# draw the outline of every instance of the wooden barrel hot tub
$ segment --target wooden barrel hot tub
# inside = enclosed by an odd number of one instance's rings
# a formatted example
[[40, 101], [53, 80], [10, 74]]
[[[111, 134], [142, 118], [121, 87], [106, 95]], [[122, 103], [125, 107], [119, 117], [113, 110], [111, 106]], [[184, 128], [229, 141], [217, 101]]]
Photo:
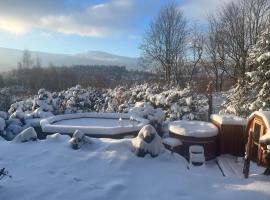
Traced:
[[192, 121], [181, 120], [177, 121], [171, 122], [169, 124], [169, 128], [170, 136], [173, 137], [180, 139], [183, 144], [180, 152], [176, 152], [183, 156], [188, 160], [189, 160], [189, 147], [192, 145], [200, 145], [204, 147], [205, 156], [206, 160], [210, 160], [215, 158], [218, 154], [218, 130], [216, 126], [211, 123], [200, 121]]

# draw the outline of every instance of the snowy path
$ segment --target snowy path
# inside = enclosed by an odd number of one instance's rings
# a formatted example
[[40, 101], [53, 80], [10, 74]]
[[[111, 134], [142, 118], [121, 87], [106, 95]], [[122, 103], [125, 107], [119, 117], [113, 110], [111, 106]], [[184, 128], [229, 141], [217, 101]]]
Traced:
[[181, 157], [176, 154], [172, 155], [168, 151], [156, 158], [137, 158], [130, 150], [130, 140], [93, 139], [93, 144], [89, 146], [85, 146], [79, 150], [72, 150], [68, 145], [66, 135], [59, 138], [35, 142], [16, 144], [4, 141], [0, 141], [0, 167], [5, 167], [13, 177], [12, 179], [4, 179], [0, 181], [0, 200], [49, 200], [63, 199], [68, 200], [78, 199], [83, 200], [89, 199], [102, 200], [107, 199], [114, 200], [144, 200], [153, 199], [157, 200], [194, 199], [243, 199], [247, 200], [256, 198], [262, 200], [270, 198], [270, 177], [253, 176], [248, 179], [223, 177], [215, 165], [208, 165], [205, 167], [188, 170], [186, 161]]

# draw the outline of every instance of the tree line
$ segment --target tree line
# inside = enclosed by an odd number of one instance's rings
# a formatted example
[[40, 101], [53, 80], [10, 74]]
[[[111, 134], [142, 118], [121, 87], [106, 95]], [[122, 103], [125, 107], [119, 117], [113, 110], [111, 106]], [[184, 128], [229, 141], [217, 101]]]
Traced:
[[135, 82], [140, 83], [149, 80], [149, 81], [155, 79], [157, 75], [144, 71], [128, 71], [125, 66], [93, 65], [85, 65], [63, 66], [55, 66], [51, 64], [47, 67], [41, 67], [41, 63], [39, 59], [33, 60], [29, 51], [25, 50], [23, 54], [22, 58], [18, 65], [17, 69], [7, 72], [0, 74], [0, 87], [21, 86], [30, 93], [35, 93], [41, 88], [45, 88], [51, 91], [59, 91], [73, 86], [78, 84], [84, 87], [107, 88], [112, 88], [120, 84], [131, 84]]
[[203, 74], [209, 78], [214, 84], [215, 91], [222, 91], [225, 79], [229, 79], [235, 81], [239, 78], [243, 77], [245, 73], [253, 69], [247, 64], [248, 54], [252, 46], [256, 44], [259, 35], [269, 27], [270, 23], [270, 5], [269, 0], [236, 0], [226, 4], [216, 10], [216, 12], [208, 15], [207, 28], [195, 24], [189, 25], [182, 11], [175, 2], [169, 3], [162, 8], [156, 18], [153, 19], [145, 33], [140, 48], [142, 51], [141, 59], [146, 60], [164, 74], [163, 76], [167, 83], [181, 85], [191, 84], [196, 78], [196, 74]]

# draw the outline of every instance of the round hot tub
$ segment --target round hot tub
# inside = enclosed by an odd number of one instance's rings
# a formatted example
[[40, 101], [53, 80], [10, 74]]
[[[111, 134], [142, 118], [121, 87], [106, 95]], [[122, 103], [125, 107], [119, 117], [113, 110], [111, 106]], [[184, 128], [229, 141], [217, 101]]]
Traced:
[[210, 160], [215, 158], [217, 156], [218, 150], [218, 143], [217, 145], [218, 139], [218, 128], [214, 125], [211, 123], [200, 121], [192, 121], [180, 120], [178, 121], [170, 122], [168, 127], [171, 136], [177, 138], [181, 140], [183, 144], [181, 150], [181, 152], [177, 152], [186, 158], [187, 159], [189, 159], [189, 147], [192, 145], [200, 145], [204, 147], [205, 156], [206, 160]]
[[141, 118], [129, 115], [130, 114], [114, 113], [77, 113], [75, 114], [71, 114], [59, 115], [51, 117], [41, 120], [40, 124], [43, 132], [47, 134], [51, 134], [56, 133], [72, 135], [76, 130], [80, 130], [83, 133], [88, 136], [102, 138], [122, 138], [129, 135], [136, 135], [138, 132], [144, 125], [148, 124], [148, 120]]

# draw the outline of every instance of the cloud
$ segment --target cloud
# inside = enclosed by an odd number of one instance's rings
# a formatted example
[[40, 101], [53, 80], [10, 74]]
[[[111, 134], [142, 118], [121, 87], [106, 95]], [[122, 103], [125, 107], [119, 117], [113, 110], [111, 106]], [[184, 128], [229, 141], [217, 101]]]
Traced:
[[0, 28], [7, 31], [18, 34], [23, 34], [34, 29], [39, 29], [58, 32], [66, 34], [74, 34], [84, 36], [102, 37], [115, 35], [119, 35], [124, 32], [127, 32], [135, 23], [137, 17], [149, 8], [153, 4], [154, 0], [150, 0], [146, 3], [142, 0], [110, 0], [106, 2], [98, 4], [91, 4], [91, 1], [87, 1], [79, 0], [75, 1], [69, 0], [26, 0], [10, 0], [5, 2], [0, 1]]
[[214, 12], [220, 8], [220, 7], [229, 2], [234, 1], [232, 0], [188, 0], [187, 3], [179, 7], [184, 11], [184, 12], [187, 17], [194, 20], [200, 21], [204, 21], [207, 19], [207, 15]]
[[[146, 23], [142, 26], [147, 26], [147, 19], [145, 22], [145, 16], [150, 18], [158, 13], [159, 8], [167, 2], [160, 0], [103, 0], [99, 1], [81, 0], [0, 0], [0, 29], [16, 34], [16, 35], [25, 34], [35, 29], [40, 29], [44, 32], [48, 31], [49, 33], [57, 32], [65, 34], [73, 34], [82, 36], [99, 37], [128, 35], [126, 36], [131, 39], [130, 35], [137, 35], [142, 23]], [[204, 20], [207, 12], [215, 10], [221, 4], [231, 0], [189, 0], [184, 3], [180, 0], [178, 0], [187, 17], [193, 19]]]
[[17, 19], [8, 18], [4, 18], [0, 17], [0, 28], [3, 30], [14, 33], [14, 34], [18, 35], [27, 33], [30, 29], [29, 25], [26, 23]]

